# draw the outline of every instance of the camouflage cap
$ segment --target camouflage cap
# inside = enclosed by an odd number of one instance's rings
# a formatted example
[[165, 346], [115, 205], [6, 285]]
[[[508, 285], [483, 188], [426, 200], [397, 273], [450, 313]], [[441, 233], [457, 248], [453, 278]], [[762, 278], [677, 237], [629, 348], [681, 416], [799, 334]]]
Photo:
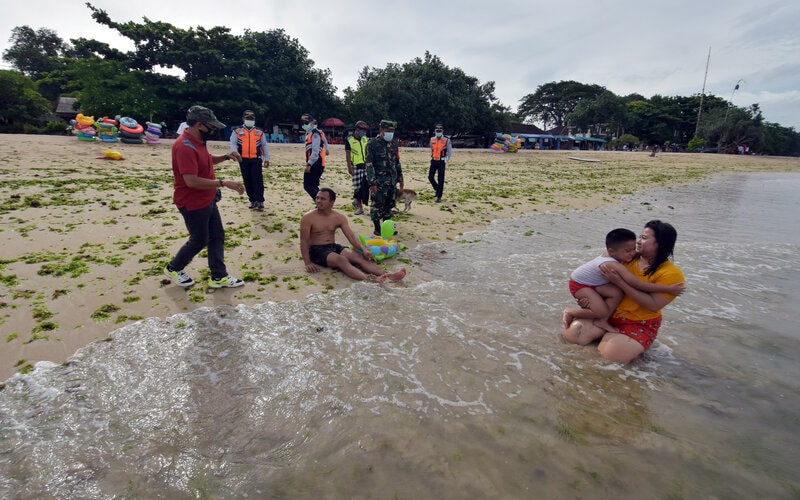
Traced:
[[253, 110], [249, 110], [249, 109], [244, 111], [242, 116], [245, 118], [255, 118], [256, 115], [255, 114]]
[[315, 119], [312, 115], [308, 113], [304, 113], [301, 117], [301, 122], [308, 123], [310, 123], [316, 121]]
[[397, 124], [394, 120], [384, 119], [380, 121], [379, 127], [382, 129], [392, 129], [396, 128]]
[[225, 125], [217, 119], [215, 115], [211, 109], [197, 105], [190, 108], [187, 113], [187, 122], [201, 123], [206, 125], [215, 129], [221, 129], [225, 127]]

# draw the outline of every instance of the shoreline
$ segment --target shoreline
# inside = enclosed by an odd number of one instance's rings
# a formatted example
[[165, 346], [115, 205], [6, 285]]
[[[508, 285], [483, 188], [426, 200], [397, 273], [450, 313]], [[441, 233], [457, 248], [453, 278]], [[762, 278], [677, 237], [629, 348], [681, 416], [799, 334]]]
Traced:
[[[302, 144], [270, 144], [271, 166], [264, 171], [266, 203], [264, 212], [249, 211], [247, 199], [225, 189], [220, 209], [226, 230], [226, 263], [231, 274], [247, 281], [245, 287], [209, 292], [200, 283], [187, 290], [163, 282], [162, 268], [188, 236], [172, 200], [171, 139], [156, 145], [87, 143], [70, 136], [0, 135], [0, 232], [6, 243], [0, 247], [0, 333], [5, 344], [0, 357], [0, 381], [43, 360], [59, 363], [67, 360], [78, 348], [107, 337], [113, 330], [147, 317], [164, 317], [198, 308], [304, 299], [309, 295], [350, 286], [354, 281], [327, 269], [311, 275], [305, 272], [299, 252], [299, 219], [314, 205], [302, 188]], [[514, 154], [456, 148], [448, 168], [443, 202], [436, 205], [427, 177], [429, 154], [427, 148], [402, 148], [401, 155], [406, 187], [420, 193], [409, 212], [397, 214], [398, 241], [409, 248], [432, 242], [455, 242], [461, 234], [487, 227], [493, 220], [552, 210], [591, 209], [618, 202], [625, 195], [650, 188], [693, 183], [718, 173], [785, 171], [800, 172], [800, 159], [665, 152], [651, 158], [648, 152], [524, 151]], [[331, 187], [339, 194], [334, 208], [346, 214], [356, 235], [371, 233], [370, 217], [352, 215], [350, 179], [345, 167], [343, 146], [332, 146], [322, 186]], [[381, 262], [390, 271], [404, 265], [413, 284], [414, 265], [401, 254]], [[241, 179], [236, 162], [217, 164], [218, 178]], [[206, 277], [207, 268], [202, 252], [186, 269], [196, 279]], [[124, 155], [122, 162], [98, 159], [110, 146]], [[208, 144], [211, 152], [227, 152], [227, 142], [215, 141]], [[575, 161], [568, 157], [577, 155], [600, 162]]]

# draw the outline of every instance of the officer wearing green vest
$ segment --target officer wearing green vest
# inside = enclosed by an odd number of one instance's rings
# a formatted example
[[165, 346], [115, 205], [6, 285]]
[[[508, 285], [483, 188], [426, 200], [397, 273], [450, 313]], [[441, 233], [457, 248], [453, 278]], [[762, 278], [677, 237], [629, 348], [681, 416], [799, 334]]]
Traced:
[[367, 181], [367, 174], [365, 160], [369, 126], [363, 121], [358, 121], [355, 125], [353, 135], [348, 137], [345, 143], [345, 154], [348, 171], [352, 178], [353, 193], [353, 200], [352, 204], [355, 210], [355, 215], [362, 215], [364, 212], [364, 206], [369, 204], [369, 184]]

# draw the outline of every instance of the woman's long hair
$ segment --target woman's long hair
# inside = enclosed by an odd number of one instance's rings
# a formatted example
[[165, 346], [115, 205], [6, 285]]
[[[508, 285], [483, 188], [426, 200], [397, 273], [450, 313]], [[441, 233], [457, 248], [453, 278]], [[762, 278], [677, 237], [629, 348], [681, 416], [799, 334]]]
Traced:
[[650, 265], [645, 272], [645, 276], [650, 276], [666, 261], [672, 256], [677, 236], [677, 232], [671, 224], [663, 222], [659, 220], [651, 220], [645, 224], [644, 228], [650, 228], [653, 232], [658, 245], [657, 254]]

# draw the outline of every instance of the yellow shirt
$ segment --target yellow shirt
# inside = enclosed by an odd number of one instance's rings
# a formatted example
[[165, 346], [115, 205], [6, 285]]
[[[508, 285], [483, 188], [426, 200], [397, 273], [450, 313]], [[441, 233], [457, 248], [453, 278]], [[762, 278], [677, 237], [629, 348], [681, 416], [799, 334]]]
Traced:
[[[643, 275], [645, 271], [639, 268], [639, 261], [635, 259], [625, 265], [629, 271], [642, 281], [666, 285], [685, 282], [684, 276], [680, 268], [671, 261], [665, 261], [652, 275], [648, 276]], [[625, 296], [613, 314], [613, 318], [622, 318], [630, 320], [647, 320], [657, 318], [661, 316], [660, 310], [655, 312], [648, 310], [637, 303], [627, 295]], [[661, 294], [665, 297], [669, 298], [671, 303], [675, 296], [667, 294]]]

